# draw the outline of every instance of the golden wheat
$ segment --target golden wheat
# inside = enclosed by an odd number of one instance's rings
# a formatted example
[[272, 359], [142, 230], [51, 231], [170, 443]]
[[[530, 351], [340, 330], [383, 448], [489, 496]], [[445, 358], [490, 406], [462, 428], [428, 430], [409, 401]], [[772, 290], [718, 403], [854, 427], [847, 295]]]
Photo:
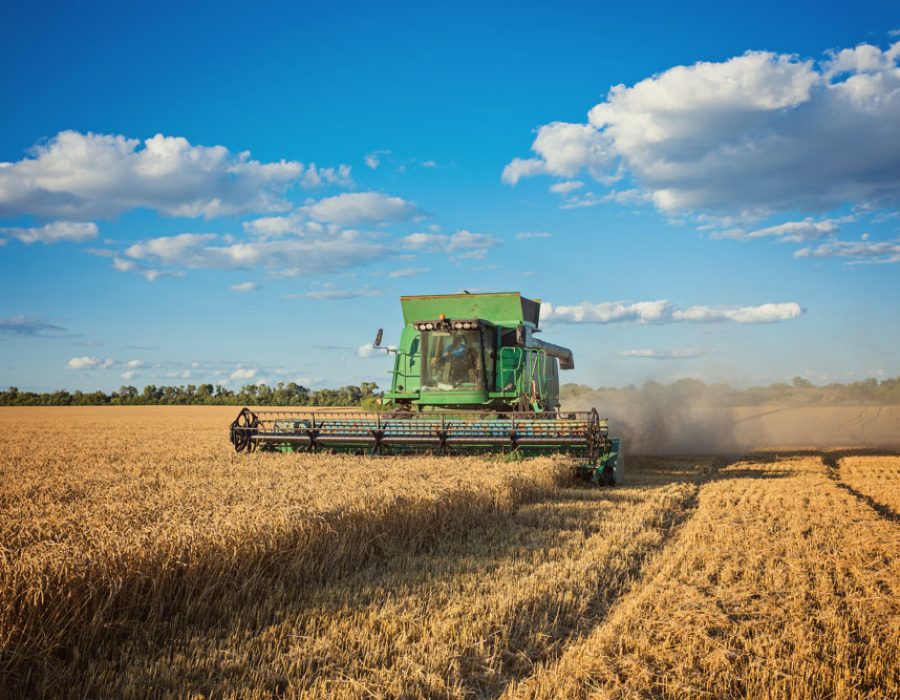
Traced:
[[900, 472], [899, 458], [837, 458], [769, 456], [723, 466], [709, 459], [632, 459], [626, 484], [611, 490], [586, 487], [570, 479], [571, 461], [545, 458], [517, 462], [496, 458], [378, 458], [266, 454], [234, 455], [225, 439], [231, 408], [0, 409], [3, 459], [0, 490], [0, 693], [83, 697], [579, 697], [657, 697], [874, 698], [900, 694], [900, 525], [867, 500], [891, 489], [882, 482]]

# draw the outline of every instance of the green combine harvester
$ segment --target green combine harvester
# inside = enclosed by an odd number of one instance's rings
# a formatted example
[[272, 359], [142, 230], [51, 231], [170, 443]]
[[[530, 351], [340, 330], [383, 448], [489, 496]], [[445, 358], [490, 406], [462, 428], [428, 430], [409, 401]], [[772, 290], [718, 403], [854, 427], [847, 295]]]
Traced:
[[383, 397], [385, 412], [254, 410], [243, 408], [231, 426], [230, 439], [237, 451], [274, 450], [285, 452], [333, 451], [378, 454], [423, 453], [464, 454], [506, 451], [528, 455], [566, 453], [580, 457], [579, 473], [591, 482], [610, 486], [620, 481], [624, 467], [619, 438], [609, 436], [608, 420], [600, 418], [596, 410], [561, 413], [559, 402], [559, 370], [574, 369], [573, 351], [538, 339], [540, 302], [511, 293], [433, 295], [400, 297], [405, 324], [397, 347], [381, 348], [382, 330], [377, 333], [374, 345], [395, 356], [390, 390]]

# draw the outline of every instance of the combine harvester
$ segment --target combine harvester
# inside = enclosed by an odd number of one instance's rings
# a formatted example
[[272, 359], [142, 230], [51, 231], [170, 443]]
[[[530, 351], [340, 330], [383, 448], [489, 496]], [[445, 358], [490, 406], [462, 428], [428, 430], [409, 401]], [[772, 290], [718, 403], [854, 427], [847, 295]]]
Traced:
[[[540, 303], [515, 293], [433, 295], [401, 297], [404, 320], [399, 346], [381, 349], [395, 355], [390, 392], [384, 394], [385, 412], [349, 412], [268, 410], [256, 411], [244, 407], [231, 426], [230, 437], [236, 451], [273, 450], [285, 452], [337, 451], [376, 454], [418, 453], [457, 454], [509, 451], [526, 455], [568, 453], [583, 459], [578, 472], [595, 484], [612, 485], [620, 481], [624, 466], [619, 439], [609, 436], [608, 421], [599, 417], [597, 411], [559, 412], [559, 371], [575, 368], [571, 350], [537, 339]], [[380, 349], [383, 332], [379, 328], [374, 345]]]

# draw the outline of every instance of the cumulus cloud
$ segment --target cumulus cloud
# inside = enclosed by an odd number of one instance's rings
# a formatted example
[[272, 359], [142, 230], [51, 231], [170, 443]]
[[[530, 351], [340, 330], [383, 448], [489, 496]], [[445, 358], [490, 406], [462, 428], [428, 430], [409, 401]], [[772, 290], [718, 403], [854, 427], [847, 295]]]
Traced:
[[114, 366], [115, 362], [111, 359], [104, 359], [88, 356], [71, 357], [66, 364], [67, 369], [76, 370], [87, 370], [108, 369]]
[[320, 222], [309, 220], [303, 211], [294, 211], [287, 215], [263, 217], [246, 222], [242, 225], [246, 232], [255, 236], [264, 237], [279, 237], [287, 235], [310, 236], [320, 236], [328, 231], [327, 225]]
[[256, 283], [247, 281], [249, 282], [239, 283], [230, 285], [229, 289], [233, 291], [243, 293], [256, 291], [260, 289], [260, 288]]
[[354, 192], [328, 197], [303, 208], [304, 212], [314, 219], [321, 221], [330, 222], [344, 226], [363, 223], [408, 221], [422, 217], [426, 214], [413, 203], [399, 197], [386, 195], [376, 192]]
[[586, 302], [571, 306], [558, 306], [548, 303], [542, 304], [541, 319], [550, 323], [587, 323], [606, 324], [619, 323], [662, 324], [682, 322], [701, 323], [716, 323], [729, 321], [744, 324], [784, 321], [797, 318], [806, 312], [796, 302], [769, 303], [756, 306], [732, 307], [715, 307], [700, 305], [681, 308], [666, 300], [634, 302], [621, 301], [592, 303]]
[[279, 211], [290, 207], [282, 196], [290, 185], [317, 186], [325, 182], [343, 183], [349, 180], [350, 167], [318, 169], [295, 161], [261, 162], [251, 159], [249, 152], [233, 152], [222, 146], [194, 146], [187, 139], [158, 134], [142, 142], [125, 136], [63, 131], [48, 141], [35, 146], [28, 157], [16, 162], [0, 163], [0, 216], [33, 215], [52, 218], [108, 218], [136, 208], [150, 208], [171, 216], [210, 217], [247, 212]]
[[379, 289], [371, 287], [367, 285], [357, 289], [341, 289], [326, 285], [321, 289], [310, 291], [303, 296], [314, 299], [324, 299], [328, 300], [349, 299], [364, 297], [373, 297], [380, 296], [383, 292]]
[[112, 263], [113, 269], [119, 272], [129, 272], [143, 276], [148, 282], [153, 282], [162, 276], [181, 276], [182, 273], [175, 271], [164, 271], [138, 263], [132, 260], [128, 260], [118, 256], [113, 256]]
[[887, 264], [900, 263], [900, 238], [889, 241], [876, 241], [870, 240], [868, 234], [864, 234], [858, 241], [842, 241], [838, 240], [816, 246], [808, 247], [797, 250], [794, 254], [794, 258], [826, 258], [831, 257], [846, 258], [849, 265], [870, 264]]
[[354, 185], [351, 174], [351, 167], [347, 165], [340, 165], [336, 168], [330, 167], [318, 168], [315, 163], [310, 163], [306, 168], [300, 183], [302, 187], [311, 189], [319, 187], [323, 185], [337, 185], [343, 187], [350, 187]]
[[67, 334], [67, 329], [50, 322], [45, 316], [31, 316], [17, 315], [0, 319], [0, 334], [19, 336], [58, 336]]
[[158, 277], [160, 267], [199, 269], [239, 269], [266, 268], [288, 276], [327, 273], [384, 258], [393, 253], [387, 246], [355, 231], [343, 231], [316, 237], [303, 237], [230, 242], [229, 238], [209, 233], [187, 233], [151, 239], [129, 246], [114, 267], [121, 271], [133, 271], [148, 275], [152, 269]]
[[96, 238], [98, 234], [98, 227], [92, 222], [79, 222], [59, 221], [49, 223], [40, 227], [12, 228], [0, 228], [0, 234], [15, 238], [28, 245], [38, 242], [45, 244], [51, 244], [64, 241], [75, 242], [82, 242]]
[[364, 162], [370, 169], [375, 170], [380, 166], [382, 157], [392, 155], [390, 150], [383, 149], [374, 151], [364, 156]]
[[607, 171], [613, 163], [615, 155], [604, 135], [591, 125], [559, 122], [554, 122], [540, 127], [531, 148], [538, 154], [539, 158], [527, 159], [516, 158], [503, 169], [502, 180], [509, 184], [516, 184], [521, 178], [542, 174], [547, 174], [570, 178], [584, 169], [599, 179], [609, 179]]
[[673, 320], [704, 323], [715, 323], [729, 321], [743, 324], [758, 323], [767, 323], [790, 320], [800, 317], [805, 311], [795, 301], [786, 303], [768, 303], [756, 306], [731, 307], [692, 306], [682, 310], [674, 310], [672, 316]]
[[123, 380], [129, 381], [135, 378], [139, 373], [134, 370], [127, 370], [123, 372], [120, 375]]
[[843, 223], [846, 219], [834, 219], [814, 220], [811, 216], [799, 221], [792, 221], [753, 230], [737, 229], [731, 229], [712, 233], [710, 238], [727, 238], [737, 240], [750, 240], [767, 237], [771, 237], [781, 242], [800, 242], [819, 239], [834, 236], [839, 232], [839, 224]]
[[549, 188], [551, 192], [563, 195], [569, 194], [574, 191], [583, 187], [584, 185], [583, 181], [573, 180], [564, 181], [552, 184]]
[[70, 358], [66, 365], [67, 369], [76, 370], [92, 370], [123, 369], [133, 373], [137, 370], [145, 367], [145, 362], [141, 360], [136, 359], [125, 361], [121, 361], [110, 358], [103, 359], [90, 356], [79, 356]]
[[485, 257], [487, 250], [501, 244], [501, 240], [489, 234], [477, 233], [466, 230], [461, 230], [451, 235], [436, 233], [426, 233], [420, 232], [407, 235], [401, 241], [401, 246], [405, 249], [418, 252], [447, 253], [458, 259], [479, 259]]
[[620, 356], [630, 358], [662, 360], [672, 360], [697, 359], [713, 353], [713, 350], [699, 348], [665, 349], [659, 350], [642, 348], [640, 349], [632, 349], [621, 351]]
[[868, 44], [830, 53], [819, 62], [765, 51], [751, 51], [721, 62], [700, 62], [690, 66], [677, 66], [627, 87], [621, 84], [610, 89], [605, 100], [590, 110], [587, 124], [551, 123], [540, 128], [532, 146], [536, 158], [513, 160], [503, 172], [503, 180], [513, 185], [522, 177], [547, 174], [569, 179], [584, 170], [603, 183], [627, 173], [663, 211], [745, 211], [759, 214], [800, 209], [823, 211], [851, 203], [874, 207], [896, 207], [900, 202], [900, 41], [883, 50]]
[[242, 381], [251, 380], [255, 378], [257, 374], [257, 369], [251, 368], [239, 367], [232, 372], [229, 376], [229, 379], [233, 381]]
[[343, 227], [365, 223], [377, 223], [407, 221], [422, 217], [425, 213], [413, 203], [399, 197], [386, 195], [375, 192], [358, 192], [332, 196], [306, 205], [286, 215], [263, 217], [243, 223], [244, 230], [253, 235], [263, 237], [276, 237], [288, 235], [307, 236], [318, 236], [339, 231]]

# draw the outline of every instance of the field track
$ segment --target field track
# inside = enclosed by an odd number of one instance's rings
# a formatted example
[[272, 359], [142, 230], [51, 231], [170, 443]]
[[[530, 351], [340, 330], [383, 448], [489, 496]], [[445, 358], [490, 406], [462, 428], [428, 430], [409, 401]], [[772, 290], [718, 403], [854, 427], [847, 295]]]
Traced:
[[855, 448], [756, 453], [740, 458], [634, 457], [624, 485], [612, 490], [585, 488], [570, 478], [570, 463], [557, 459], [406, 458], [362, 459], [328, 456], [234, 455], [225, 439], [233, 408], [155, 408], [0, 409], [0, 499], [0, 687], [15, 695], [273, 697], [645, 697], [876, 698], [900, 696], [900, 457]]

